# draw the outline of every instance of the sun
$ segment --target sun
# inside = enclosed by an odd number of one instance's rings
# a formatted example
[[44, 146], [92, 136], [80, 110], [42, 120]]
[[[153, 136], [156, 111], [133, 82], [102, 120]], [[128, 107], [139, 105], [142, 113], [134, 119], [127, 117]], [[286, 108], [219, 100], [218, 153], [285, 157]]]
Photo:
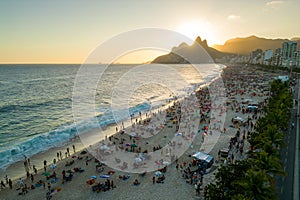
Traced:
[[216, 41], [213, 28], [209, 22], [204, 22], [198, 21], [196, 22], [185, 22], [179, 25], [176, 29], [176, 31], [188, 37], [192, 40], [196, 40], [194, 39], [198, 36], [200, 36], [202, 40], [205, 39], [207, 40], [208, 44], [209, 45], [216, 44]]

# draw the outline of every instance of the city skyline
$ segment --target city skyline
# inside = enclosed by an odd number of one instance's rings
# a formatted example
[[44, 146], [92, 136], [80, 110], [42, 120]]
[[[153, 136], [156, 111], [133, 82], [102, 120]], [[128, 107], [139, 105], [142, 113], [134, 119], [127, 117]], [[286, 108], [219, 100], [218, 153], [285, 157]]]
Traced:
[[[229, 1], [214, 1], [210, 2], [200, 1], [173, 1], [151, 2], [127, 1], [115, 3], [103, 1], [79, 1], [43, 2], [31, 0], [26, 2], [0, 1], [0, 22], [2, 26], [1, 31], [0, 63], [83, 63], [91, 51], [100, 44], [118, 34], [136, 29], [151, 27], [172, 30], [184, 35], [193, 40], [198, 36], [207, 40], [209, 45], [222, 44], [228, 39], [253, 35], [260, 37], [275, 39], [280, 38], [288, 39], [300, 36], [300, 23], [297, 12], [300, 2], [295, 0], [287, 1], [270, 0], [243, 2], [235, 0]], [[166, 52], [146, 50], [129, 54], [116, 61], [122, 63], [139, 63], [148, 61]], [[179, 44], [170, 44], [170, 49]]]

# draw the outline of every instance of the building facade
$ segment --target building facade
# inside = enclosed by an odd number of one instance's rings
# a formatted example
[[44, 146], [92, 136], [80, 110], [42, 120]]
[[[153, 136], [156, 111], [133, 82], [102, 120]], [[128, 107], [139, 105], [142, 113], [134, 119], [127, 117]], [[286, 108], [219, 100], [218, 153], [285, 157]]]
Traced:
[[287, 67], [296, 66], [296, 60], [295, 53], [297, 50], [297, 44], [298, 43], [289, 41], [290, 42], [284, 42], [282, 45], [281, 61], [281, 65]]

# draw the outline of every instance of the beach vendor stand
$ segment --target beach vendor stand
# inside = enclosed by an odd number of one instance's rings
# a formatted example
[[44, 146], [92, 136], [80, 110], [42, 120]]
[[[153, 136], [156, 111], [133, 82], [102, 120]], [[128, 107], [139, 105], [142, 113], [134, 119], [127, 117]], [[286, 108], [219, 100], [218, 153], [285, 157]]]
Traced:
[[202, 152], [197, 152], [191, 156], [193, 157], [191, 158], [195, 159], [195, 161], [201, 165], [206, 169], [210, 168], [213, 164], [214, 163], [214, 159], [213, 156], [210, 155]]

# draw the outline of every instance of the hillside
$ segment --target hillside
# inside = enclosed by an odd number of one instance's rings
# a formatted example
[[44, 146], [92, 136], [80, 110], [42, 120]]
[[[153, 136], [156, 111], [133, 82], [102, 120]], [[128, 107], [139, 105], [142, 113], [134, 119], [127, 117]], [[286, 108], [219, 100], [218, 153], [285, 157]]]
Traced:
[[165, 55], [160, 56], [153, 60], [152, 63], [176, 64], [180, 64], [191, 63], [195, 64], [198, 63], [209, 63], [213, 62], [217, 58], [221, 58], [225, 56], [231, 54], [224, 53], [217, 50], [208, 46], [206, 40], [202, 41], [200, 37], [198, 36], [192, 45], [190, 45], [190, 46], [185, 43], [180, 44], [178, 47], [174, 47], [170, 53]]
[[[251, 37], [241, 38], [237, 38], [231, 39], [226, 41], [224, 45], [213, 45], [214, 48], [220, 51], [225, 52], [237, 54], [241, 54], [246, 55], [257, 49], [267, 50], [268, 49], [274, 49], [282, 47], [282, 43], [286, 41], [291, 41], [287, 39], [271, 39], [261, 38], [254, 36], [249, 36]], [[300, 45], [300, 37], [296, 37], [291, 39], [291, 40], [299, 43]]]

